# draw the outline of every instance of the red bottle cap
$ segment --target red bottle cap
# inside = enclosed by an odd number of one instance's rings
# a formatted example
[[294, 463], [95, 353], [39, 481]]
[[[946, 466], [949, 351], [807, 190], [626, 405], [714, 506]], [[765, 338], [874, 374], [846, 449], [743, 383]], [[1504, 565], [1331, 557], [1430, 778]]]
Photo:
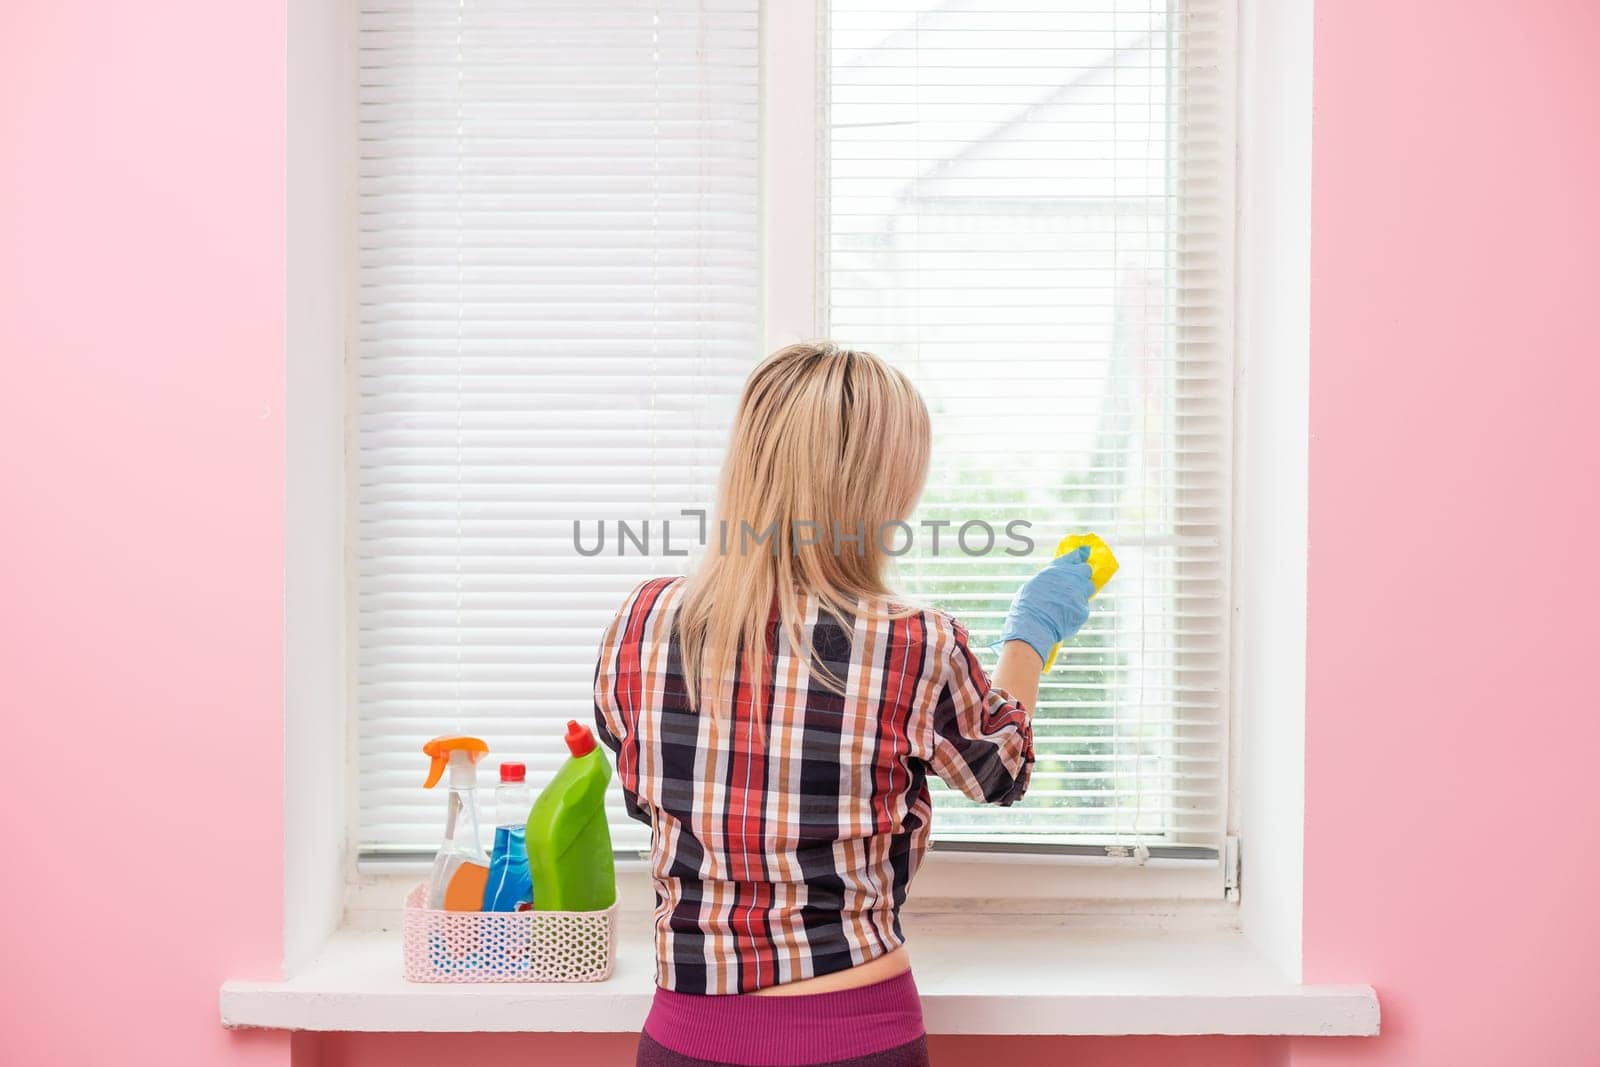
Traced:
[[518, 762], [502, 762], [499, 767], [499, 776], [502, 783], [524, 782], [526, 778], [526, 767], [524, 763]]
[[575, 720], [569, 720], [567, 730], [564, 738], [571, 754], [575, 758], [582, 757], [595, 749], [596, 741], [592, 731]]

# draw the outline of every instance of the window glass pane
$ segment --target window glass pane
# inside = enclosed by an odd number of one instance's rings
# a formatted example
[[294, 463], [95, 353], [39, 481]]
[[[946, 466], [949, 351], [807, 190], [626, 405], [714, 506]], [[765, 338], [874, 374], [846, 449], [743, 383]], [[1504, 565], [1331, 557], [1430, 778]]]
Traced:
[[[937, 793], [939, 838], [1215, 847], [1222, 817], [1228, 381], [1221, 335], [1218, 67], [1216, 9], [1131, 0], [951, 6], [927, 0], [831, 0], [826, 29], [826, 299], [830, 336], [888, 357], [912, 373], [929, 401], [935, 428], [934, 470], [917, 518], [926, 525], [900, 563], [901, 586], [958, 615], [982, 644], [996, 637], [1013, 593], [1070, 531], [1096, 530], [1113, 546], [1123, 568], [1096, 602], [1092, 619], [1044, 681], [1036, 717], [1036, 770], [1026, 802], [1012, 809], [979, 808], [948, 789]], [[1006, 525], [1026, 521], [1035, 551], [1022, 559]]]
[[[734, 400], [759, 346], [757, 0], [672, 0], [590, 9], [561, 0], [387, 0], [364, 3], [360, 21], [359, 320], [354, 437], [358, 482], [352, 546], [355, 566], [360, 843], [366, 853], [425, 853], [438, 845], [442, 798], [422, 789], [425, 738], [454, 730], [482, 735], [494, 748], [479, 776], [487, 795], [499, 758], [522, 759], [535, 788], [565, 760], [564, 722], [591, 719], [596, 642], [629, 589], [674, 561], [615, 550], [616, 522], [653, 526], [711, 498]], [[613, 789], [613, 838], [620, 848], [646, 844], [648, 830], [626, 816]], [[602, 554], [583, 558], [574, 547], [573, 520], [582, 521], [588, 548], [602, 519], [611, 538]]]

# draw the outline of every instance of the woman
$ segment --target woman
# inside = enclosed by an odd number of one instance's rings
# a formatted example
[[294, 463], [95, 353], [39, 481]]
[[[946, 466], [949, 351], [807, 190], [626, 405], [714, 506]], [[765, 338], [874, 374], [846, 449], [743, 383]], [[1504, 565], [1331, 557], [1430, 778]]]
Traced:
[[926, 475], [930, 445], [929, 412], [907, 377], [872, 355], [821, 343], [784, 348], [759, 365], [745, 385], [719, 490], [719, 535], [690, 577], [651, 580], [631, 593], [603, 638], [594, 686], [599, 734], [614, 752], [628, 812], [651, 826], [658, 986], [637, 1059], [650, 1067], [845, 1064], [862, 1067], [912, 1067], [928, 1063], [922, 1016], [898, 912], [929, 841], [929, 770], [974, 800], [1010, 805], [1024, 794], [1033, 760], [1030, 715], [1049, 648], [1084, 625], [1092, 586], [1084, 550], [1053, 562], [1022, 587], [1004, 627], [994, 685], [980, 667], [962, 626], [944, 613], [900, 604], [884, 583], [890, 548], [898, 551]]

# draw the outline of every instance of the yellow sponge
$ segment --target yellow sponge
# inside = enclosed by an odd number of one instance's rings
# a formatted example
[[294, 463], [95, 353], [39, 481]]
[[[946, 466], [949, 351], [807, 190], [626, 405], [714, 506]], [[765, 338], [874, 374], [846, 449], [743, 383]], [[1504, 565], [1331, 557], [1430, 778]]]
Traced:
[[[1119, 564], [1109, 547], [1096, 533], [1067, 535], [1059, 544], [1055, 555], [1059, 557], [1083, 546], [1089, 546], [1088, 564], [1091, 570], [1092, 581], [1097, 595], [1119, 569]], [[1044, 673], [1050, 671], [1060, 648], [1058, 644], [1052, 648], [1043, 668]]]

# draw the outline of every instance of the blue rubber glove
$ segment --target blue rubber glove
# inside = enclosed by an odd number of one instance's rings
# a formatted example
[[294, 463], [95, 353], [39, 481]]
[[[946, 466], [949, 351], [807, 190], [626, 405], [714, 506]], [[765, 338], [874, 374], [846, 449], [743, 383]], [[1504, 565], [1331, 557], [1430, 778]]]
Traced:
[[1089, 602], [1095, 591], [1088, 563], [1089, 548], [1084, 546], [1057, 558], [1024, 584], [1014, 600], [997, 645], [1013, 640], [1023, 640], [1039, 654], [1041, 661], [1047, 660], [1053, 647], [1077, 633], [1088, 620]]

